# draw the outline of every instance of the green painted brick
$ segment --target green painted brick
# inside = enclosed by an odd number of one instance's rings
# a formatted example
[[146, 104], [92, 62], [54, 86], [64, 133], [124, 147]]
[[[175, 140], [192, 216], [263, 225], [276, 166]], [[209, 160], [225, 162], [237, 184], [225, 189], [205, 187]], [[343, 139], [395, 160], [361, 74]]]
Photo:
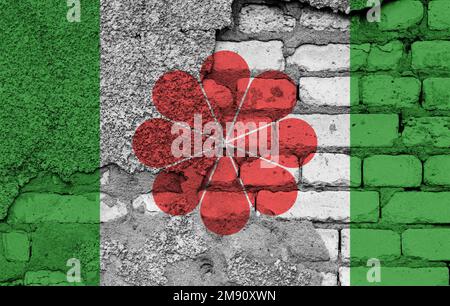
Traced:
[[30, 243], [29, 238], [27, 233], [21, 232], [12, 232], [3, 234], [3, 244], [5, 252], [5, 256], [7, 260], [14, 261], [19, 261], [26, 262], [29, 260], [30, 252]]
[[374, 76], [370, 76], [363, 78], [362, 85], [362, 98], [363, 104], [370, 106], [381, 106], [404, 107], [413, 107], [418, 105], [419, 97], [421, 88], [421, 84], [419, 80], [410, 77], [396, 78], [386, 75], [378, 75]]
[[67, 282], [67, 277], [64, 273], [56, 271], [30, 271], [25, 274], [24, 283], [27, 286], [61, 286], [68, 285], [71, 284]]
[[360, 85], [360, 80], [358, 77], [354, 76], [350, 78], [350, 106], [356, 106], [360, 104], [360, 93], [359, 89]]
[[402, 136], [403, 143], [407, 146], [425, 146], [442, 148], [446, 148], [450, 147], [450, 117], [423, 117], [419, 118], [410, 118], [405, 121], [405, 127]]
[[388, 204], [383, 207], [382, 216], [382, 220], [385, 222], [400, 223], [415, 224], [413, 223], [450, 224], [450, 192], [398, 192], [389, 200]]
[[365, 159], [363, 163], [363, 176], [365, 185], [370, 186], [395, 187], [416, 187], [421, 185], [422, 177], [422, 164], [418, 157], [406, 155], [395, 156], [385, 155], [377, 155]]
[[352, 191], [351, 194], [350, 208], [351, 210], [351, 223], [373, 223], [378, 222], [379, 218], [379, 200], [380, 198], [378, 192], [372, 191]]
[[446, 0], [432, 0], [428, 5], [428, 25], [431, 30], [450, 30], [450, 1]]
[[0, 234], [0, 282], [8, 282], [9, 280], [21, 278], [23, 274], [26, 267], [27, 263], [22, 261], [10, 261], [6, 258], [5, 254], [5, 250], [3, 240], [3, 236], [4, 235]]
[[41, 173], [22, 188], [21, 192], [49, 193], [64, 194], [81, 194], [98, 192], [99, 188], [100, 174], [98, 170], [93, 173], [88, 174], [82, 173], [76, 173], [68, 177], [63, 181], [60, 176], [53, 174], [45, 173]]
[[39, 225], [38, 229], [32, 234], [32, 240], [33, 244], [32, 251], [32, 255], [29, 262], [29, 271], [40, 271], [44, 270], [55, 271], [67, 271], [71, 268], [67, 266], [68, 260], [74, 258], [80, 260], [82, 282], [88, 285], [98, 285], [99, 279], [99, 273], [98, 275], [100, 261], [99, 254], [99, 225], [89, 224], [67, 224], [47, 223]]
[[435, 261], [450, 260], [450, 229], [409, 229], [402, 234], [403, 253], [405, 256], [418, 257], [423, 259]]
[[391, 2], [382, 6], [381, 13], [381, 21], [378, 26], [380, 30], [386, 31], [397, 30], [402, 30], [407, 29], [417, 24], [422, 20], [424, 12], [423, 6], [421, 2], [417, 0], [397, 0], [399, 1]]
[[99, 217], [99, 194], [90, 194], [83, 196], [31, 193], [25, 193], [18, 197], [18, 198], [11, 208], [7, 223], [37, 223], [48, 222], [71, 223], [98, 223]]
[[396, 70], [403, 55], [403, 44], [399, 41], [392, 41], [387, 44], [383, 45], [373, 45], [369, 54], [367, 61], [367, 67], [369, 71], [386, 70]]
[[350, 180], [350, 186], [354, 187], [358, 187], [361, 185], [362, 179], [361, 170], [362, 172], [362, 166], [361, 168], [362, 163], [361, 159], [353, 156], [351, 156], [350, 161], [350, 173], [351, 171]]
[[367, 63], [368, 56], [371, 48], [370, 44], [366, 44], [356, 45], [352, 44], [351, 47], [351, 69], [352, 71], [356, 71], [360, 70], [365, 67], [366, 67]]
[[423, 107], [428, 110], [450, 110], [450, 78], [431, 78], [424, 80], [423, 84], [424, 96], [424, 102]]
[[[368, 7], [369, 5], [367, 0], [350, 0], [349, 2], [351, 10], [353, 11], [356, 10], [360, 10]], [[380, 1], [381, 2], [384, 0]]]
[[450, 155], [440, 155], [436, 156], [432, 156], [424, 163], [424, 180], [426, 184], [431, 185], [441, 185], [450, 186]]
[[449, 273], [448, 269], [444, 267], [428, 268], [418, 268], [396, 267], [383, 267], [382, 265], [380, 272], [381, 280], [379, 283], [373, 282], [369, 283], [367, 276], [372, 274], [371, 267], [352, 267], [350, 275], [351, 281], [351, 285], [368, 286], [448, 286], [449, 282]]
[[412, 67], [417, 70], [429, 71], [433, 72], [440, 71], [448, 71], [450, 68], [450, 41], [420, 41], [412, 44]]
[[393, 231], [387, 230], [363, 229], [350, 229], [350, 254], [351, 258], [366, 259], [370, 258], [387, 259], [394, 259], [399, 257], [401, 253], [400, 235]]
[[354, 147], [391, 147], [398, 138], [399, 120], [398, 116], [393, 114], [351, 114], [351, 145]]
[[[0, 100], [2, 104], [0, 119], [0, 131], [8, 131], [8, 137], [2, 137], [0, 160], [0, 218], [4, 217], [10, 205], [17, 196], [17, 182], [23, 182], [33, 177], [39, 172], [49, 170], [64, 177], [77, 172], [92, 172], [100, 166], [100, 97], [99, 0], [81, 1], [81, 22], [77, 23], [68, 22], [66, 16], [68, 10], [67, 1], [0, 1], [0, 21], [3, 35], [0, 47]], [[97, 183], [97, 193], [100, 185]]]
[[6, 287], [19, 286], [23, 286], [24, 284], [23, 280], [13, 280], [15, 281], [1, 282], [0, 283], [0, 287]]

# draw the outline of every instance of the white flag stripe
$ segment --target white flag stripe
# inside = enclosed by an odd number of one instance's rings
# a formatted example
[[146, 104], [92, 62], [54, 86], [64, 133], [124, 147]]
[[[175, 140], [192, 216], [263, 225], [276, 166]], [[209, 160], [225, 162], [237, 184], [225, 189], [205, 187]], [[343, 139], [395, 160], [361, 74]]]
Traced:
[[302, 167], [302, 183], [309, 185], [343, 186], [350, 186], [351, 177], [350, 176], [350, 156], [343, 154], [318, 153], [310, 162]]
[[259, 42], [261, 41], [232, 42], [223, 42], [219, 41], [216, 45], [215, 52], [222, 51], [232, 51], [243, 57], [247, 63], [253, 76], [255, 76], [259, 73], [271, 70], [283, 71], [285, 68], [285, 60], [283, 54], [283, 43], [279, 41]]
[[299, 85], [300, 107], [303, 105], [320, 106], [327, 106], [350, 107], [350, 77], [318, 78], [320, 77], [304, 77], [300, 78]]
[[299, 192], [297, 198], [295, 205], [287, 212], [279, 217], [290, 219], [302, 219], [311, 221], [348, 223], [350, 220], [350, 191], [325, 191], [323, 192], [310, 191], [306, 192]]
[[323, 46], [319, 46], [306, 44], [297, 48], [294, 54], [286, 59], [288, 64], [297, 65], [301, 70], [309, 72], [321, 72], [325, 71], [334, 72], [340, 72], [349, 71], [350, 65], [350, 45], [346, 44], [331, 44]]

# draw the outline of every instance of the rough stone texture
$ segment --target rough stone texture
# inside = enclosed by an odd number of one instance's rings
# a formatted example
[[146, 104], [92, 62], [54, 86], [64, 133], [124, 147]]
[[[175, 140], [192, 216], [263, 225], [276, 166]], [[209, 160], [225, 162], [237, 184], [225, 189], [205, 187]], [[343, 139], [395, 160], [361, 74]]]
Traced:
[[151, 90], [156, 80], [169, 70], [180, 69], [196, 75], [205, 58], [211, 54], [215, 46], [215, 31], [232, 24], [231, 7], [232, 0], [187, 1], [183, 0], [164, 2], [154, 0], [143, 2], [129, 1], [123, 2], [117, 1], [102, 1], [101, 14], [101, 123], [102, 142], [101, 147], [103, 165], [116, 164], [130, 171], [142, 168], [131, 150], [131, 138], [137, 126], [145, 120], [157, 114], [151, 106]]
[[298, 0], [303, 3], [308, 3], [312, 6], [320, 9], [328, 7], [332, 9], [334, 11], [349, 12], [350, 10], [350, 2], [352, 1], [346, 0]]
[[269, 7], [265, 5], [249, 5], [242, 7], [239, 16], [239, 24], [238, 29], [244, 33], [250, 34], [250, 33], [273, 32], [291, 32], [294, 28], [296, 24], [296, 20], [294, 17], [284, 14], [282, 10], [276, 7]]
[[[276, 285], [319, 285], [322, 281], [322, 274], [305, 266], [308, 262], [319, 260], [326, 261], [335, 256], [334, 247], [325, 244], [310, 223], [298, 221], [280, 222], [263, 219], [256, 220], [237, 235], [219, 238], [206, 232], [197, 215], [172, 218], [159, 214], [149, 218], [137, 212], [129, 223], [115, 224], [111, 223], [102, 227], [102, 278], [104, 284], [117, 285]], [[327, 246], [332, 250], [330, 255]]]
[[[127, 205], [128, 213], [124, 218], [115, 218], [103, 223], [101, 229], [102, 245], [101, 250], [102, 284], [107, 285], [277, 285], [315, 285], [332, 283], [336, 276], [336, 262], [333, 268], [315, 263], [335, 261], [337, 244], [336, 232], [323, 237], [307, 220], [293, 220], [281, 222], [273, 219], [254, 215], [244, 230], [235, 235], [222, 238], [207, 231], [200, 219], [198, 210], [185, 217], [171, 217], [163, 213], [155, 204], [151, 193], [139, 194], [141, 179], [134, 180], [133, 188], [126, 192], [121, 189], [128, 185], [129, 174], [114, 167], [103, 171], [102, 189], [112, 193], [117, 189], [115, 198], [125, 202], [131, 199], [132, 203]], [[116, 207], [118, 202], [112, 202], [108, 199], [104, 203]], [[152, 181], [151, 176], [146, 176], [148, 183]], [[146, 190], [152, 190], [150, 183]]]
[[[196, 75], [204, 59], [215, 50], [227, 48], [243, 54], [256, 72], [268, 69], [284, 70], [284, 57], [282, 53], [282, 45], [279, 41], [267, 42], [242, 42], [232, 46], [230, 42], [215, 44], [216, 31], [233, 25], [231, 0], [185, 1], [178, 0], [169, 2], [151, 1], [145, 3], [112, 1], [103, 1], [101, 10], [102, 24], [101, 104], [102, 108], [101, 118], [102, 128], [102, 165], [115, 164], [129, 171], [142, 170], [142, 166], [131, 152], [130, 140], [136, 127], [146, 119], [157, 116], [156, 110], [151, 105], [151, 91], [154, 83], [165, 71], [176, 69], [180, 69]], [[260, 23], [272, 31], [280, 32], [276, 26], [269, 26], [265, 18], [269, 18], [266, 12], [272, 12], [277, 25], [282, 15], [283, 27], [294, 27], [295, 16], [290, 17], [275, 7], [257, 4], [244, 6], [242, 13], [248, 17], [238, 20], [238, 25], [245, 28], [259, 22], [252, 17], [262, 18]], [[349, 5], [347, 0], [310, 0], [301, 2], [317, 8], [330, 8], [341, 11], [348, 10]], [[326, 13], [323, 20], [331, 21], [332, 29], [343, 29], [346, 22], [344, 17], [335, 17], [330, 13]], [[304, 15], [312, 14], [312, 9], [306, 9]]]
[[300, 46], [295, 52], [295, 53], [286, 60], [288, 64], [296, 65], [303, 71], [323, 72], [324, 71], [348, 71], [350, 67], [350, 49], [348, 45], [330, 44], [326, 46], [304, 45]]
[[338, 277], [336, 274], [330, 273], [322, 273], [322, 281], [321, 285], [324, 286], [337, 286], [338, 284]]
[[348, 18], [335, 14], [329, 12], [306, 9], [305, 11], [304, 9], [300, 18], [300, 24], [305, 27], [310, 28], [321, 31], [326, 30], [340, 30], [345, 31], [350, 29], [350, 23]]
[[142, 212], [147, 213], [159, 213], [160, 211], [155, 202], [152, 194], [144, 194], [139, 196], [133, 201], [132, 205], [133, 209], [142, 213]]
[[[171, 218], [160, 213], [151, 195], [153, 177], [149, 171], [130, 175], [113, 166], [102, 173], [102, 222], [102, 284], [167, 285], [219, 285], [227, 284], [250, 285], [319, 285], [326, 274], [332, 272], [324, 267], [309, 267], [308, 262], [327, 261], [336, 257], [336, 248], [325, 244], [310, 222], [302, 221], [276, 222], [259, 218], [250, 221], [248, 227], [240, 233], [231, 237], [219, 238], [207, 232], [200, 219], [197, 211], [187, 217]], [[102, 153], [102, 165], [115, 164], [129, 172], [141, 169], [130, 149], [130, 139], [137, 125], [144, 120], [157, 115], [151, 106], [151, 90], [154, 83], [164, 72], [173, 69], [182, 69], [198, 77], [198, 70], [205, 57], [214, 51], [225, 49], [235, 51], [246, 59], [254, 74], [267, 70], [284, 70], [285, 60], [282, 41], [215, 42], [216, 30], [231, 26], [231, 1], [216, 1], [207, 2], [175, 1], [168, 3], [155, 2], [123, 5], [116, 3], [104, 3], [102, 7]], [[293, 18], [287, 18], [287, 27], [293, 26]]]
[[100, 194], [100, 222], [108, 222], [116, 220], [122, 218], [127, 215], [128, 211], [127, 208], [127, 204], [106, 194]]
[[[249, 10], [246, 1], [238, 1], [234, 13], [243, 12], [245, 16], [232, 15], [232, 0], [178, 1], [102, 1], [102, 97], [101, 244], [101, 281], [106, 285], [350, 285], [350, 244], [354, 263], [351, 283], [366, 283], [366, 259], [377, 256], [390, 267], [383, 267], [384, 284], [448, 284], [449, 241], [448, 182], [447, 158], [450, 153], [447, 88], [449, 53], [444, 12], [431, 12], [437, 16], [427, 19], [433, 34], [427, 33], [424, 7], [420, 1], [390, 1], [383, 9], [383, 23], [368, 28], [366, 38], [354, 32], [350, 49], [347, 17], [330, 11], [349, 12], [347, 0], [269, 1], [251, 1], [255, 11]], [[131, 152], [130, 140], [136, 127], [143, 121], [159, 115], [152, 106], [151, 89], [162, 73], [172, 69], [183, 69], [197, 76], [204, 58], [215, 50], [234, 49], [246, 58], [255, 74], [268, 69], [286, 70], [295, 80], [300, 80], [300, 101], [292, 118], [302, 119], [312, 125], [319, 139], [319, 147], [315, 159], [296, 173], [300, 192], [293, 208], [279, 218], [266, 218], [253, 211], [244, 231], [229, 237], [220, 237], [207, 231], [200, 220], [198, 209], [184, 217], [169, 217], [158, 208], [151, 193], [156, 169], [143, 169]], [[58, 177], [38, 177], [42, 187], [27, 185], [12, 207], [6, 223], [0, 225], [0, 283], [33, 285], [37, 284], [56, 285], [66, 284], [66, 277], [59, 263], [76, 254], [95, 272], [95, 258], [85, 258], [86, 244], [95, 246], [96, 241], [87, 241], [86, 232], [99, 230], [95, 218], [87, 215], [96, 175], [93, 182], [83, 183], [75, 179], [72, 186]], [[412, 162], [372, 162], [379, 156], [411, 156]], [[18, 242], [19, 249], [11, 249], [4, 231]], [[355, 84], [349, 80], [349, 71], [357, 75]], [[376, 82], [367, 82], [366, 75], [375, 75]], [[80, 231], [74, 222], [85, 224], [86, 230]], [[275, 17], [270, 27], [261, 21]], [[425, 161], [423, 182], [421, 175], [421, 161]], [[430, 0], [429, 9], [436, 3], [441, 0]], [[380, 82], [380, 74], [391, 76]], [[57, 254], [47, 251], [54, 249], [62, 251]], [[383, 170], [374, 177], [373, 170]], [[36, 257], [44, 258], [45, 262], [36, 261]], [[384, 35], [374, 32], [381, 29]]]

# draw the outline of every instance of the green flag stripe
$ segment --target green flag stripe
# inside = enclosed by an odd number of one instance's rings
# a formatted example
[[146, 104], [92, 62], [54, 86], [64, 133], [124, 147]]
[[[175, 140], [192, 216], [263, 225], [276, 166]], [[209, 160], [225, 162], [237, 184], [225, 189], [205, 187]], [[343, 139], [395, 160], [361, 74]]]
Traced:
[[[5, 133], [1, 140], [0, 169], [0, 284], [22, 283], [28, 285], [43, 284], [99, 284], [99, 155], [99, 106], [100, 100], [99, 77], [99, 18], [100, 10], [98, 0], [82, 1], [79, 12], [77, 5], [55, 0], [41, 1], [9, 1], [0, 2], [1, 41], [0, 46], [0, 100], [2, 104], [0, 115], [0, 129]], [[81, 279], [77, 279], [76, 270], [80, 262]], [[67, 278], [67, 271], [72, 278]]]
[[[450, 258], [450, 194], [448, 170], [450, 166], [450, 124], [449, 84], [450, 70], [449, 59], [450, 7], [448, 1], [436, 0], [403, 0], [391, 1], [381, 6], [381, 21], [369, 22], [367, 16], [376, 16], [376, 8], [364, 9], [366, 1], [355, 1], [351, 4], [354, 10], [351, 25], [351, 76], [359, 81], [359, 87], [351, 86], [352, 95], [359, 96], [359, 103], [353, 103], [351, 110], [351, 136], [352, 156], [362, 159], [362, 171], [353, 172], [352, 176], [363, 177], [362, 185], [352, 190], [351, 199], [350, 260], [350, 285], [449, 285], [449, 272], [447, 264]], [[378, 218], [368, 222], [358, 217], [362, 206], [370, 202], [376, 207]]]

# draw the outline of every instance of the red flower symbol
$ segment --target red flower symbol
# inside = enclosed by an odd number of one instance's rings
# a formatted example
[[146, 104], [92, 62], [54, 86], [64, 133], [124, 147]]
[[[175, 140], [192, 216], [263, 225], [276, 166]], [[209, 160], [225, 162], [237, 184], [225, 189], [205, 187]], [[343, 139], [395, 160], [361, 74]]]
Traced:
[[317, 146], [317, 137], [311, 126], [302, 120], [286, 117], [293, 109], [297, 100], [297, 86], [286, 74], [276, 71], [262, 73], [252, 80], [247, 63], [238, 54], [223, 50], [209, 57], [200, 71], [201, 83], [186, 72], [176, 71], [166, 73], [155, 84], [152, 97], [155, 106], [166, 119], [153, 119], [145, 122], [137, 129], [133, 139], [133, 149], [140, 162], [150, 167], [163, 168], [156, 178], [153, 187], [153, 195], [155, 202], [162, 211], [172, 215], [184, 215], [190, 213], [199, 205], [202, 219], [206, 227], [213, 232], [222, 235], [229, 235], [240, 231], [248, 222], [252, 206], [260, 213], [273, 216], [283, 214], [293, 206], [297, 197], [297, 183], [290, 171], [311, 161]]

